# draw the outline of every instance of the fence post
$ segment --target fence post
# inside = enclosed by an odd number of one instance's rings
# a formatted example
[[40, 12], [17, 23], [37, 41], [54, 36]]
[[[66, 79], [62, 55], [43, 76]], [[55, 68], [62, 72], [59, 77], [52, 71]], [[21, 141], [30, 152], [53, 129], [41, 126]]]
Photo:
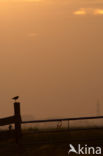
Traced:
[[19, 102], [15, 102], [14, 104], [14, 108], [15, 122], [15, 131], [16, 143], [19, 143], [21, 136], [22, 136], [21, 131], [21, 120], [20, 107], [20, 103]]
[[70, 127], [70, 121], [68, 119], [68, 130]]

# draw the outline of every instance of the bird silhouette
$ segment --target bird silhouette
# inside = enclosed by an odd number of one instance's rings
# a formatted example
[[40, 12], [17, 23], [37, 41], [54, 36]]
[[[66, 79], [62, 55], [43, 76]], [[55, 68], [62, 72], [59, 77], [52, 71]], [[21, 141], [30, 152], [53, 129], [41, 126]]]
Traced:
[[16, 96], [16, 97], [11, 98], [16, 101], [19, 97], [20, 96]]

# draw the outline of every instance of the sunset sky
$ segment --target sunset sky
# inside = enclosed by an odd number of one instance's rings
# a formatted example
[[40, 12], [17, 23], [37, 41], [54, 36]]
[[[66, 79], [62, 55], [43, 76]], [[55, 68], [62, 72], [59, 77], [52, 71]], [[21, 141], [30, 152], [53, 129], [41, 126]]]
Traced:
[[100, 114], [103, 115], [103, 0], [0, 0], [0, 118], [13, 114], [13, 102], [10, 98], [19, 95], [20, 97], [22, 115], [29, 115], [34, 117], [34, 119], [38, 119], [60, 117], [65, 117], [88, 116], [97, 115], [96, 110], [97, 101], [100, 100]]

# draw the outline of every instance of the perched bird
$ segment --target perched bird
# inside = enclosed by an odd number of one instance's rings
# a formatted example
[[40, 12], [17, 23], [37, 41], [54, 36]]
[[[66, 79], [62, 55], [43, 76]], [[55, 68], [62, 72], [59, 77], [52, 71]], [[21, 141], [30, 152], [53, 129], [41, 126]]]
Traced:
[[19, 97], [20, 96], [16, 96], [16, 97], [11, 98], [16, 101]]

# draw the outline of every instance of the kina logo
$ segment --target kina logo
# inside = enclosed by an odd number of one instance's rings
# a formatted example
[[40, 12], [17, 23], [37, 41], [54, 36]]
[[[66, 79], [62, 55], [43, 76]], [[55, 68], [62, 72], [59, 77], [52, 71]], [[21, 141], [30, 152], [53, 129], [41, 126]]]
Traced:
[[91, 145], [91, 147], [86, 144], [87, 145], [82, 146], [79, 144], [78, 144], [76, 149], [72, 144], [69, 144], [69, 148], [68, 155], [71, 155], [69, 154], [74, 153], [78, 155], [80, 154], [81, 155], [86, 155], [84, 154], [91, 155], [101, 155], [102, 154], [102, 150], [101, 147], [97, 146], [98, 147], [92, 147]]

